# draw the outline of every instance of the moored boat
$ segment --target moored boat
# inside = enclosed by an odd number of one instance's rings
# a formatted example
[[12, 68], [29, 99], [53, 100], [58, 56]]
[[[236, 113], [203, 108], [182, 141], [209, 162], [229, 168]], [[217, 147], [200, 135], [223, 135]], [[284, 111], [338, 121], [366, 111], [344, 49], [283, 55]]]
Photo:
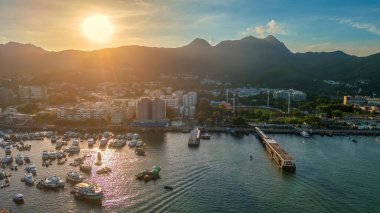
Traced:
[[84, 164], [81, 164], [79, 168], [80, 168], [81, 171], [86, 172], [91, 172], [92, 168], [92, 166], [91, 165], [87, 163], [82, 163]]
[[135, 151], [136, 154], [140, 156], [145, 156], [145, 151], [140, 148], [136, 148]]
[[18, 204], [24, 203], [24, 198], [23, 194], [20, 193], [13, 196], [13, 201]]
[[35, 165], [34, 164], [30, 164], [26, 166], [25, 171], [29, 172], [27, 173], [33, 173], [31, 174], [35, 175], [37, 174], [37, 170]]
[[66, 178], [67, 180], [72, 182], [75, 183], [79, 183], [83, 181], [84, 179], [85, 178], [78, 173], [79, 172], [69, 171], [66, 176]]
[[33, 174], [28, 172], [28, 173], [25, 174], [24, 179], [24, 180], [26, 184], [34, 184], [34, 181]]
[[102, 188], [94, 184], [82, 182], [75, 185], [74, 189], [71, 192], [76, 199], [89, 201], [92, 202], [101, 202], [103, 198], [103, 195]]
[[65, 185], [64, 181], [63, 181], [57, 176], [51, 176], [53, 177], [46, 178], [38, 183], [36, 187], [39, 189], [52, 189], [63, 188]]
[[302, 137], [306, 138], [310, 138], [310, 135], [305, 131], [301, 131], [300, 134]]
[[18, 165], [22, 165], [24, 162], [24, 158], [21, 154], [17, 154], [16, 161], [16, 162]]

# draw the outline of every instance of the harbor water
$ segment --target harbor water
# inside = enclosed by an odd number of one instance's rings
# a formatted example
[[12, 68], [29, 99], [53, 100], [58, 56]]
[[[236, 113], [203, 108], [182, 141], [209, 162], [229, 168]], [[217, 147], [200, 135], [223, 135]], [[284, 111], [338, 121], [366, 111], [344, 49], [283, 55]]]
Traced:
[[[104, 195], [102, 206], [93, 205], [74, 199], [70, 192], [74, 186], [67, 182], [65, 188], [54, 191], [37, 190], [35, 186], [27, 186], [19, 180], [25, 175], [24, 166], [20, 166], [18, 171], [11, 171], [10, 186], [0, 189], [0, 208], [10, 209], [14, 212], [85, 212], [93, 208], [97, 212], [282, 212], [380, 212], [380, 206], [380, 137], [354, 137], [359, 142], [353, 143], [351, 138], [343, 136], [332, 137], [312, 136], [308, 140], [296, 135], [269, 135], [277, 140], [280, 145], [296, 159], [297, 170], [295, 174], [283, 173], [272, 160], [261, 144], [254, 135], [244, 135], [236, 136], [225, 134], [211, 134], [211, 140], [202, 140], [198, 148], [189, 148], [187, 142], [190, 134], [180, 133], [158, 133], [146, 132], [141, 135], [146, 153], [145, 157], [135, 155], [134, 150], [126, 146], [121, 149], [98, 149], [99, 142], [89, 149], [86, 141], [80, 143], [82, 156], [86, 154], [92, 155], [87, 161], [94, 164], [98, 150], [102, 152], [103, 165], [109, 166], [113, 171], [107, 175], [97, 175], [96, 171], [99, 167], [93, 165], [92, 174], [81, 173], [89, 180], [103, 187]], [[26, 143], [32, 145], [31, 151], [20, 152], [25, 156], [29, 155], [37, 168], [36, 182], [45, 177], [57, 175], [64, 179], [69, 170], [79, 171], [79, 167], [73, 167], [68, 164], [76, 157], [70, 157], [65, 165], [57, 165], [56, 159], [50, 167], [42, 167], [41, 154], [43, 150], [55, 150], [49, 139], [43, 141], [31, 141]], [[158, 165], [162, 168], [159, 179], [145, 183], [135, 180], [135, 174], [150, 168], [154, 165]], [[12, 195], [23, 192], [25, 202], [22, 206], [12, 202]], [[4, 149], [0, 148], [0, 156], [4, 157]], [[13, 149], [12, 156], [16, 157], [18, 151]], [[173, 190], [164, 189], [164, 186], [172, 186]]]

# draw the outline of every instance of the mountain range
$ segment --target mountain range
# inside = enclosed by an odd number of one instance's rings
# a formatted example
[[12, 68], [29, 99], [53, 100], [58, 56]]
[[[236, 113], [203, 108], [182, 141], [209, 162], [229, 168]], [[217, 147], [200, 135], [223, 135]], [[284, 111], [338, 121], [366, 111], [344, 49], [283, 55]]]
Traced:
[[347, 82], [353, 82], [360, 79], [367, 80], [375, 87], [380, 84], [380, 53], [364, 57], [349, 55], [341, 51], [329, 52], [317, 52], [293, 53], [283, 43], [270, 34], [267, 38], [261, 39], [249, 36], [239, 40], [225, 40], [214, 46], [210, 45], [206, 40], [197, 38], [186, 46], [175, 48], [164, 48], [137, 46], [124, 46], [90, 51], [68, 50], [55, 52], [42, 49], [31, 44], [24, 44], [13, 42], [5, 44], [0, 44], [0, 75], [16, 74], [33, 76], [41, 82], [69, 80], [83, 80], [75, 77], [75, 73], [81, 72], [86, 73], [92, 73], [91, 77], [97, 81], [108, 80], [125, 80], [134, 75], [136, 79], [157, 80], [160, 75], [191, 74], [235, 82], [240, 82], [278, 87], [302, 87], [313, 81], [326, 79]]

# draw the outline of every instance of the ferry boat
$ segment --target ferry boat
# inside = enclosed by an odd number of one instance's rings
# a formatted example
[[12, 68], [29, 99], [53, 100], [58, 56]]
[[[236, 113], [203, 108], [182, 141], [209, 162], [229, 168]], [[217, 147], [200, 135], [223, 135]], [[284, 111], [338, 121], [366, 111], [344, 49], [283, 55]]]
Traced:
[[82, 182], [75, 185], [74, 189], [71, 192], [76, 199], [89, 201], [92, 202], [101, 202], [103, 198], [103, 195], [102, 188], [94, 184]]
[[310, 135], [305, 131], [301, 131], [300, 134], [302, 137], [306, 138], [310, 138]]
[[198, 129], [193, 129], [190, 133], [190, 137], [188, 141], [188, 146], [191, 147], [198, 147], [200, 143], [200, 132], [202, 132]]

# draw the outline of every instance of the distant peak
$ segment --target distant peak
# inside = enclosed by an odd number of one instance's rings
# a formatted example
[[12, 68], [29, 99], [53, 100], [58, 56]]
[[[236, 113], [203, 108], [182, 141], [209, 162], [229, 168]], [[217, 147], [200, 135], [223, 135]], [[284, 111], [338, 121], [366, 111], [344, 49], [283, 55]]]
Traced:
[[251, 35], [246, 37], [245, 37], [240, 40], [243, 41], [255, 41], [259, 39]]
[[205, 47], [211, 47], [211, 46], [206, 40], [199, 38], [195, 38], [197, 39], [194, 39], [191, 43], [186, 46], [189, 46], [198, 48]]
[[9, 50], [16, 51], [22, 51], [31, 53], [32, 52], [37, 53], [41, 53], [45, 52], [45, 50], [41, 48], [31, 44], [25, 44], [17, 42], [9, 41], [11, 42], [6, 43], [3, 47]]
[[264, 40], [274, 42], [280, 42], [276, 37], [272, 35], [268, 35], [265, 39], [264, 37]]

